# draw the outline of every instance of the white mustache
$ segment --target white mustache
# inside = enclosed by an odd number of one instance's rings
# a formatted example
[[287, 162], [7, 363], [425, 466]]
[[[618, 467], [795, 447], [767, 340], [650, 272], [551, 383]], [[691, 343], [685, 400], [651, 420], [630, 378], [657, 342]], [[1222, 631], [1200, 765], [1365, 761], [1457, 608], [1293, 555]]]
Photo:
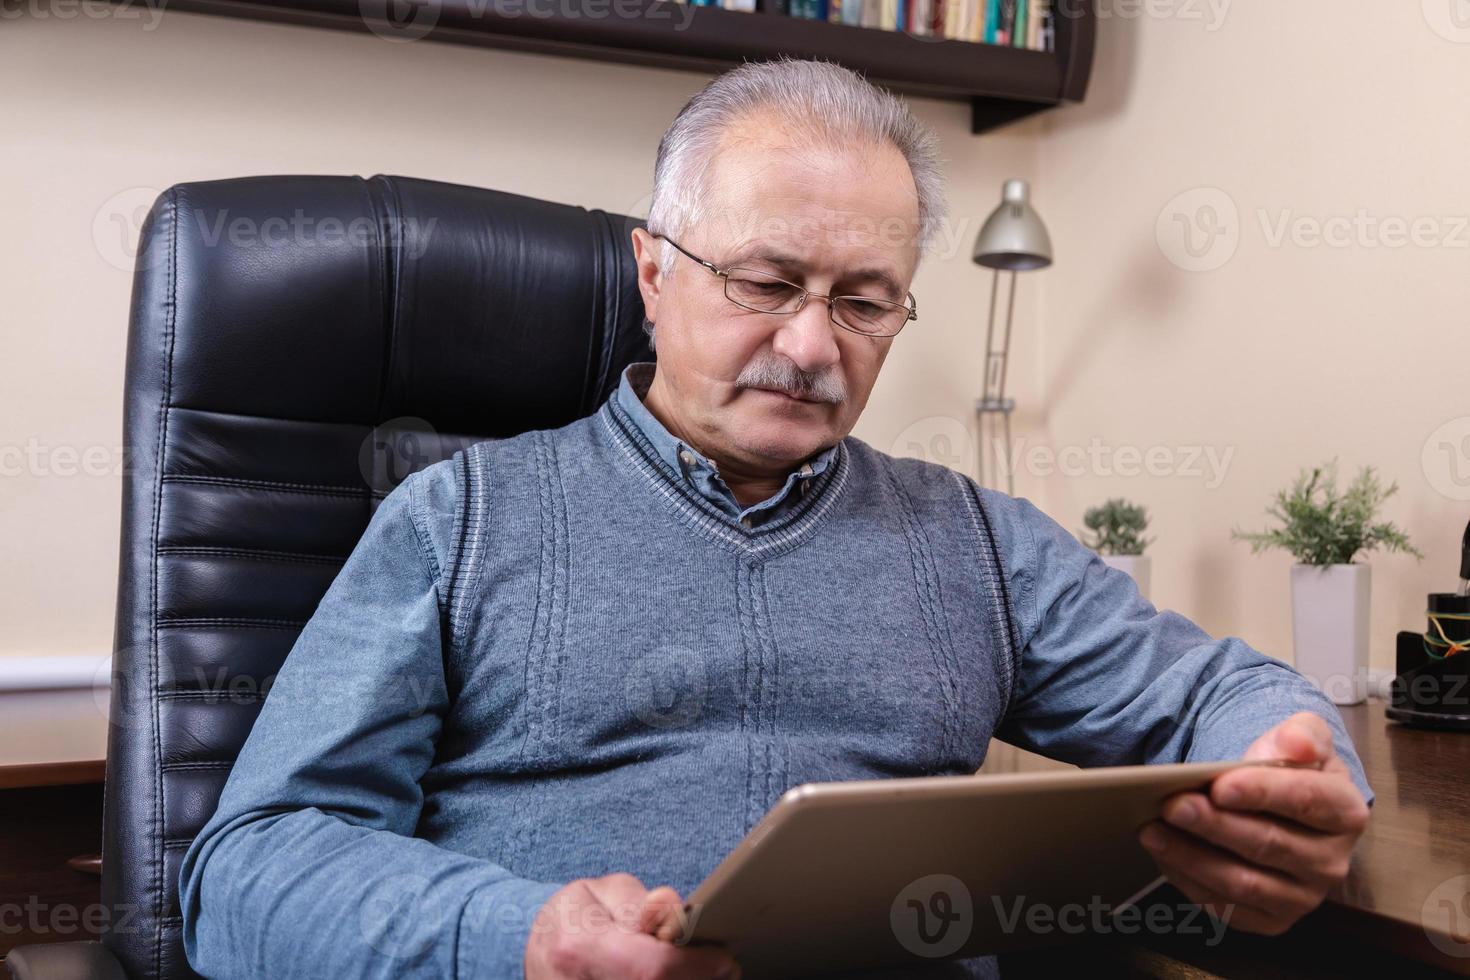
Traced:
[[754, 361], [742, 371], [736, 381], [736, 388], [759, 388], [777, 390], [799, 398], [835, 404], [841, 403], [847, 398], [846, 386], [838, 370], [834, 366], [820, 373], [804, 372], [786, 359], [777, 358]]

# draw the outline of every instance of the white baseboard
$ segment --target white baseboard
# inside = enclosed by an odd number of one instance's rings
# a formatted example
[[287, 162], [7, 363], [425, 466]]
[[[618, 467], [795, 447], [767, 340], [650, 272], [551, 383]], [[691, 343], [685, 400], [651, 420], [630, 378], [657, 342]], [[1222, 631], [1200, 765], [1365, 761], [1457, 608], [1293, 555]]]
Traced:
[[110, 685], [111, 654], [0, 656], [0, 692], [57, 689], [91, 688]]

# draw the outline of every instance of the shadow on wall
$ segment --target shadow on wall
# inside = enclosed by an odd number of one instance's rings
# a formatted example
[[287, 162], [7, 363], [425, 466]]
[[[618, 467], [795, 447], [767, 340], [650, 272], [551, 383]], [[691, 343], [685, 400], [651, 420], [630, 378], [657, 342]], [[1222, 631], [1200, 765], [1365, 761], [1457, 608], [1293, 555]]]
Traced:
[[[1162, 260], [1151, 233], [1146, 241], [1139, 241], [1126, 267], [1128, 272], [1114, 281], [1109, 292], [1093, 304], [1094, 314], [1083, 323], [1077, 324], [1056, 364], [1047, 377], [1044, 390], [1047, 403], [1051, 405], [1071, 390], [1079, 372], [1097, 358], [1099, 348], [1106, 336], [1140, 324], [1151, 324], [1163, 327], [1171, 322], [1166, 315], [1180, 295], [1184, 279]], [[1116, 311], [1124, 311], [1136, 315], [1126, 318], [1119, 317]]]

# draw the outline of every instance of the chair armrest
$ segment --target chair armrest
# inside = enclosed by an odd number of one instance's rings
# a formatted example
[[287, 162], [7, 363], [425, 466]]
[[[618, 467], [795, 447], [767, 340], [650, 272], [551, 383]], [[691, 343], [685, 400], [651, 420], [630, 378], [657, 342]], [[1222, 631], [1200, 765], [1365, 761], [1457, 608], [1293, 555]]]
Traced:
[[85, 941], [48, 944], [34, 944], [14, 948], [5, 956], [4, 963], [14, 980], [127, 980], [125, 973], [114, 955], [100, 941]]

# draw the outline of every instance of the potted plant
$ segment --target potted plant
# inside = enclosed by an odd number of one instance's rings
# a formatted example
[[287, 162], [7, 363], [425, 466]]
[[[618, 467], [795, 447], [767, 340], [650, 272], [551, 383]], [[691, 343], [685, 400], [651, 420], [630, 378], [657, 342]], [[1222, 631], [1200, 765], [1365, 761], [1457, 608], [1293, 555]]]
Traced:
[[1144, 598], [1148, 598], [1150, 583], [1150, 558], [1142, 552], [1150, 542], [1142, 536], [1148, 525], [1149, 520], [1146, 510], [1141, 506], [1120, 498], [1114, 498], [1084, 512], [1083, 542], [1102, 557], [1104, 563], [1127, 573], [1132, 577]]
[[1372, 467], [1364, 467], [1344, 492], [1338, 493], [1335, 461], [1300, 473], [1289, 489], [1279, 491], [1267, 513], [1280, 524], [1261, 532], [1232, 531], [1232, 537], [1250, 542], [1254, 554], [1270, 548], [1282, 548], [1297, 557], [1291, 575], [1295, 667], [1338, 705], [1355, 704], [1365, 700], [1367, 688], [1370, 604], [1370, 566], [1354, 561], [1360, 555], [1379, 549], [1424, 557], [1410, 543], [1406, 534], [1392, 523], [1375, 521], [1381, 503], [1398, 491], [1395, 483], [1384, 488]]

